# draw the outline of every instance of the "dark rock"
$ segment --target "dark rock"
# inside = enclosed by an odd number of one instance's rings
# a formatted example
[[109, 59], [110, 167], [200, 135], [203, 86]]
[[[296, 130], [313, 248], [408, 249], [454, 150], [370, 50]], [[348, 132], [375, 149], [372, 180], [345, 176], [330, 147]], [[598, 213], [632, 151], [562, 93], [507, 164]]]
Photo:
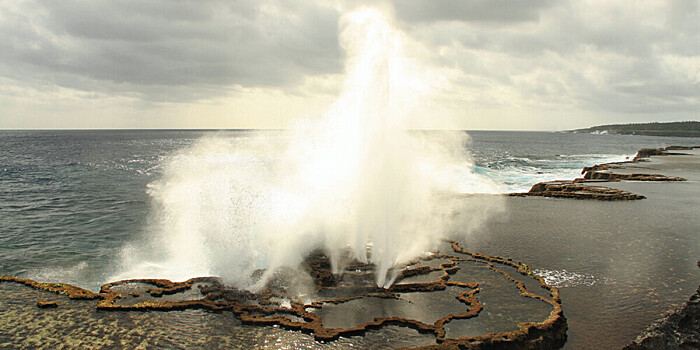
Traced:
[[644, 199], [644, 196], [625, 191], [599, 186], [595, 186], [587, 185], [577, 181], [554, 181], [550, 182], [544, 182], [535, 184], [528, 193], [512, 193], [511, 196], [537, 196], [561, 198], [588, 199], [605, 200], [609, 201], [616, 200], [631, 200]]
[[650, 157], [648, 156], [663, 155], [664, 153], [664, 149], [663, 149], [641, 148], [637, 153], [637, 154], [634, 159], [641, 158]]
[[697, 147], [679, 146], [668, 146], [670, 147], [666, 147], [664, 150], [668, 151], [669, 150], [692, 150]]
[[583, 179], [586, 180], [602, 180], [614, 182], [617, 181], [686, 181], [686, 179], [679, 177], [670, 177], [665, 175], [659, 174], [644, 174], [640, 173], [628, 174], [620, 174], [604, 171], [600, 171], [592, 170], [585, 173]]
[[547, 184], [545, 183], [538, 183], [534, 185], [533, 186], [530, 190], [529, 193], [537, 193], [546, 191], [547, 187]]
[[699, 147], [674, 146], [670, 146], [665, 148], [652, 149], [646, 148], [640, 149], [637, 154], [632, 161], [639, 161], [643, 158], [647, 158], [651, 156], [666, 155], [679, 155], [684, 153], [672, 153], [667, 151], [680, 150], [692, 150]]
[[680, 308], [675, 310], [663, 318], [654, 322], [630, 344], [623, 349], [627, 350], [648, 349], [700, 349], [700, 285], [693, 296], [692, 295], [687, 303]]
[[[435, 337], [435, 344], [418, 348], [427, 349], [550, 349], [562, 347], [566, 339], [567, 324], [562, 308], [558, 289], [547, 284], [543, 278], [534, 274], [528, 266], [505, 258], [466, 251], [454, 241], [450, 241], [454, 255], [439, 255], [444, 261], [437, 267], [426, 265], [412, 266], [420, 263], [423, 259], [402, 268], [395, 284], [388, 288], [377, 287], [371, 274], [361, 273], [373, 269], [373, 265], [357, 261], [350, 261], [345, 273], [356, 273], [368, 278], [371, 283], [339, 283], [331, 287], [331, 265], [327, 256], [313, 252], [299, 267], [312, 273], [316, 271], [317, 290], [315, 300], [305, 304], [289, 293], [284, 285], [276, 286], [272, 282], [256, 293], [224, 285], [220, 279], [213, 277], [196, 277], [183, 282], [174, 282], [162, 279], [136, 279], [111, 282], [102, 286], [94, 299], [100, 299], [95, 306], [98, 311], [164, 311], [194, 309], [210, 310], [214, 312], [231, 311], [244, 325], [276, 326], [313, 335], [316, 340], [326, 342], [349, 336], [359, 336], [387, 326], [396, 326], [410, 328], [422, 333], [431, 334]], [[483, 307], [478, 297], [479, 283], [454, 280], [449, 276], [459, 269], [458, 262], [466, 260], [479, 264], [500, 274], [513, 283], [522, 297], [539, 300], [550, 305], [552, 309], [544, 320], [518, 323], [516, 330], [455, 338], [448, 338], [446, 326], [450, 321], [478, 317]], [[448, 312], [441, 318], [431, 323], [398, 316], [376, 317], [370, 321], [347, 328], [332, 328], [324, 326], [320, 314], [314, 311], [325, 307], [364, 298], [401, 298], [400, 294], [445, 291], [451, 286], [449, 292], [464, 305]], [[89, 292], [68, 284], [58, 283], [39, 283], [35, 281], [0, 275], [0, 282], [22, 284], [36, 289], [50, 291], [76, 299], [85, 299]], [[499, 265], [516, 269], [521, 275], [538, 280], [540, 287], [550, 292], [548, 296], [529, 291], [524, 281], [517, 279], [511, 273], [498, 269]], [[144, 300], [137, 303], [119, 302], [123, 297], [116, 287], [139, 285], [138, 289]], [[442, 270], [443, 275], [429, 282], [402, 283], [405, 276], [425, 275]], [[159, 296], [183, 293], [194, 286], [198, 288], [199, 294], [192, 299], [188, 298], [165, 300]], [[38, 306], [55, 307], [58, 303], [38, 301]], [[287, 305], [281, 300], [288, 300]]]
[[315, 251], [310, 254], [305, 261], [305, 268], [309, 274], [314, 280], [318, 286], [329, 287], [336, 286], [338, 282], [331, 272], [331, 265], [328, 257], [320, 251]]
[[582, 183], [599, 182], [638, 181], [687, 181], [680, 177], [672, 177], [660, 174], [644, 174], [640, 173], [628, 174], [620, 174], [611, 171], [625, 164], [640, 162], [653, 155], [673, 155], [682, 153], [670, 153], [669, 150], [691, 150], [698, 147], [671, 146], [657, 149], [647, 148], [640, 149], [632, 161], [606, 163], [582, 168], [583, 177], [569, 181], [563, 180], [537, 183], [526, 193], [510, 193], [509, 196], [536, 196], [583, 199], [610, 200], [629, 200], [644, 199], [644, 196], [625, 191], [599, 186], [587, 186]]
[[316, 273], [312, 273], [312, 276], [318, 285], [325, 287], [336, 286], [338, 283], [334, 276], [333, 275], [330, 271], [325, 271], [321, 270], [323, 271], [313, 271]]

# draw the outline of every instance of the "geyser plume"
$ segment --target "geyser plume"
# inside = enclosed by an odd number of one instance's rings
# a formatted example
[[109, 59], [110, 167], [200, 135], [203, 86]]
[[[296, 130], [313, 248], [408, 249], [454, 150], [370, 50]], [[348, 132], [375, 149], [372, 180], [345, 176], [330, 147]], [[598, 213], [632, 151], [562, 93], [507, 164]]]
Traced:
[[[387, 288], [396, 277], [392, 269], [433, 249], [446, 234], [464, 200], [455, 195], [466, 186], [490, 192], [488, 181], [472, 173], [466, 152], [464, 133], [430, 133], [408, 132], [406, 117], [426, 84], [414, 78], [418, 68], [403, 55], [402, 38], [380, 11], [364, 8], [342, 16], [340, 42], [347, 54], [346, 79], [341, 95], [327, 113], [317, 120], [307, 121], [284, 133], [251, 133], [227, 138], [223, 135], [204, 139], [177, 154], [165, 166], [162, 178], [149, 186], [154, 205], [154, 213], [148, 241], [124, 249], [125, 271], [114, 278], [156, 277], [179, 279], [204, 275], [217, 275], [235, 286], [254, 289], [261, 287], [273, 273], [283, 266], [296, 267], [311, 250], [322, 249], [330, 256], [335, 272], [342, 271], [345, 256], [350, 252], [353, 258], [376, 265], [376, 284]], [[257, 284], [250, 278], [254, 271], [263, 268], [267, 270]]]

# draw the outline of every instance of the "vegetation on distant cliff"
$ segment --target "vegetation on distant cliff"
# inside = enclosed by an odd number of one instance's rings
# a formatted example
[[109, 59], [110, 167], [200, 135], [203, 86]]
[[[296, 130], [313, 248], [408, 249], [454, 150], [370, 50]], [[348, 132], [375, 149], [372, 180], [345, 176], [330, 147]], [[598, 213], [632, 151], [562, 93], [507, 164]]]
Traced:
[[700, 137], [700, 121], [683, 121], [685, 122], [651, 123], [621, 124], [605, 125], [582, 129], [572, 130], [572, 132], [579, 133], [596, 133], [627, 134], [657, 136], [668, 136], [691, 137]]

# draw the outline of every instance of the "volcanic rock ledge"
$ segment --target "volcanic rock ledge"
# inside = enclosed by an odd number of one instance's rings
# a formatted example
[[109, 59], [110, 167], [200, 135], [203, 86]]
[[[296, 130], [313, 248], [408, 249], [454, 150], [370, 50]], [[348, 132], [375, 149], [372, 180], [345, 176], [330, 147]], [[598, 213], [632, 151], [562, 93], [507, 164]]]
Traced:
[[630, 344], [625, 347], [624, 350], [659, 349], [700, 349], [700, 285], [695, 293], [685, 305], [652, 324]]
[[536, 183], [527, 193], [512, 193], [508, 196], [536, 196], [560, 198], [589, 199], [612, 201], [617, 200], [635, 200], [647, 198], [645, 196], [636, 194], [626, 191], [600, 186], [585, 185], [585, 183], [596, 182], [641, 181], [687, 181], [680, 177], [671, 177], [660, 174], [645, 174], [641, 173], [625, 174], [614, 173], [613, 169], [619, 168], [626, 164], [646, 161], [649, 156], [679, 155], [683, 153], [668, 152], [674, 150], [691, 150], [698, 147], [671, 146], [666, 148], [652, 149], [640, 149], [632, 161], [600, 164], [589, 167], [584, 167], [581, 173], [584, 177], [569, 181], [564, 180]]
[[[450, 241], [454, 255], [438, 254], [424, 259], [441, 259], [446, 260], [437, 266], [420, 265], [423, 260], [418, 260], [401, 270], [397, 283], [386, 289], [367, 284], [356, 283], [346, 286], [327, 273], [330, 266], [328, 258], [322, 255], [312, 255], [305, 263], [315, 281], [318, 295], [327, 295], [306, 303], [286, 294], [286, 288], [271, 283], [265, 290], [255, 293], [226, 286], [216, 277], [200, 277], [181, 282], [173, 282], [162, 279], [138, 279], [113, 282], [103, 285], [97, 294], [68, 284], [58, 283], [44, 283], [8, 276], [0, 276], [0, 281], [22, 284], [32, 288], [60, 294], [73, 299], [97, 299], [96, 309], [104, 311], [162, 311], [192, 309], [202, 309], [214, 311], [231, 311], [244, 325], [275, 326], [312, 334], [317, 341], [333, 341], [342, 336], [362, 335], [369, 331], [391, 325], [409, 328], [435, 336], [435, 344], [418, 348], [425, 349], [489, 349], [506, 348], [529, 349], [549, 349], [562, 347], [565, 342], [567, 326], [558, 289], [547, 284], [543, 278], [535, 274], [527, 265], [504, 258], [471, 252], [461, 248], [456, 241]], [[538, 322], [524, 322], [517, 324], [517, 330], [466, 337], [450, 338], [446, 336], [446, 325], [453, 320], [475, 318], [484, 308], [477, 296], [481, 288], [478, 283], [453, 280], [452, 275], [461, 268], [458, 263], [465, 261], [483, 264], [489, 269], [502, 275], [516, 286], [521, 297], [539, 300], [550, 305], [552, 309], [548, 317]], [[367, 297], [398, 299], [401, 293], [430, 292], [446, 291], [448, 286], [463, 289], [453, 296], [465, 306], [431, 323], [396, 316], [388, 317], [377, 317], [372, 321], [347, 328], [332, 328], [324, 326], [320, 315], [314, 311], [325, 307]], [[503, 267], [515, 268], [523, 277], [536, 279], [549, 295], [543, 296], [529, 291], [524, 282], [511, 275]], [[441, 272], [440, 276], [428, 282], [406, 282], [401, 280], [412, 276], [429, 274], [433, 272]], [[357, 263], [351, 263], [352, 271], [369, 271], [371, 265]], [[36, 305], [41, 308], [57, 307], [58, 303], [39, 300]], [[166, 295], [179, 297], [168, 300], [157, 300]], [[283, 298], [290, 301], [288, 305], [282, 303]]]
[[509, 195], [514, 196], [537, 196], [563, 198], [586, 199], [591, 199], [611, 201], [618, 200], [633, 200], [647, 198], [642, 195], [635, 194], [630, 192], [601, 186], [593, 186], [585, 185], [579, 182], [573, 181], [554, 181], [550, 182], [544, 182], [535, 184], [528, 193], [514, 193]]
[[633, 160], [633, 161], [637, 161], [642, 160], [651, 156], [680, 155], [684, 153], [674, 153], [668, 151], [681, 150], [692, 150], [695, 148], [700, 148], [700, 146], [689, 147], [681, 146], [668, 146], [670, 147], [656, 149], [644, 148], [639, 150]]
[[583, 178], [584, 182], [589, 180], [608, 181], [610, 182], [621, 181], [686, 181], [686, 179], [679, 177], [670, 177], [665, 175], [659, 174], [643, 174], [639, 173], [629, 174], [618, 174], [610, 172], [593, 171], [589, 171], [585, 173]]

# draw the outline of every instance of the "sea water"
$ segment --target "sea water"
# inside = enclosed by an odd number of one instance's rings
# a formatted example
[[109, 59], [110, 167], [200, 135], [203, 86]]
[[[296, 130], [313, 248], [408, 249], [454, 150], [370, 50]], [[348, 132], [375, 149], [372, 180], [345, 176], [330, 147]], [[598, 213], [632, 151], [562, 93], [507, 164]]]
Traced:
[[[70, 283], [96, 291], [100, 285], [124, 274], [124, 261], [130, 259], [129, 248], [147, 240], [161, 222], [155, 213], [159, 211], [158, 186], [168, 181], [167, 168], [204, 141], [226, 145], [225, 149], [252, 141], [274, 144], [289, 141], [286, 131], [225, 130], [221, 131], [156, 131], [139, 130], [87, 131], [0, 131], [0, 275], [11, 275], [39, 280]], [[527, 263], [560, 288], [569, 327], [568, 347], [621, 347], [652, 320], [687, 297], [697, 285], [696, 257], [698, 252], [696, 207], [698, 194], [686, 192], [698, 188], [681, 183], [638, 186], [651, 200], [609, 203], [588, 201], [517, 198], [508, 201], [503, 214], [464, 238], [461, 243], [470, 250], [514, 258]], [[465, 173], [479, 173], [495, 183], [487, 189], [495, 193], [525, 191], [538, 181], [579, 177], [581, 168], [603, 162], [631, 159], [638, 149], [682, 145], [700, 145], [700, 139], [542, 132], [466, 131], [469, 141], [465, 146]], [[207, 332], [213, 323], [226, 330], [215, 339], [237, 342], [242, 335], [249, 346], [259, 339], [285, 339], [280, 348], [291, 344], [284, 330], [242, 328], [233, 317], [196, 312], [170, 315], [157, 313], [164, 326], [153, 326], [154, 334], [170, 329], [169, 322], [179, 324], [176, 338], [185, 341], [198, 331]], [[276, 160], [251, 157], [237, 160], [237, 166], [265, 167]], [[309, 347], [340, 346], [348, 340], [316, 345], [309, 337], [291, 334]], [[416, 344], [423, 338], [407, 339], [401, 346]], [[110, 318], [134, 320], [139, 317], [130, 314]], [[462, 193], [483, 190], [465, 185]], [[197, 185], [206, 185], [206, 176], [198, 177]], [[188, 212], [193, 219], [208, 212]], [[198, 271], [184, 271], [181, 280], [190, 276]], [[390, 328], [375, 335], [391, 334], [397, 330]], [[174, 266], [153, 266], [154, 272]], [[89, 308], [67, 310], [93, 313]], [[368, 340], [369, 344], [385, 344], [380, 340]], [[254, 211], [243, 202], [240, 209]], [[201, 173], [202, 169], [190, 168], [191, 173]]]
[[[0, 131], [0, 274], [31, 278], [46, 281], [61, 281], [95, 289], [112, 277], [119, 266], [123, 247], [149, 234], [154, 203], [149, 186], [159, 181], [163, 174], [163, 168], [178, 152], [191, 146], [203, 138], [217, 138], [233, 144], [238, 141], [253, 138], [277, 142], [285, 137], [284, 131], [227, 130], [222, 131], [117, 130], [113, 131]], [[616, 135], [596, 135], [546, 132], [468, 131], [469, 139], [468, 151], [474, 163], [472, 171], [490, 177], [497, 185], [494, 190], [503, 193], [526, 191], [536, 182], [560, 179], [574, 179], [583, 167], [605, 162], [629, 160], [639, 148], [700, 144], [699, 139]], [[248, 159], [248, 163], [262, 160]]]

